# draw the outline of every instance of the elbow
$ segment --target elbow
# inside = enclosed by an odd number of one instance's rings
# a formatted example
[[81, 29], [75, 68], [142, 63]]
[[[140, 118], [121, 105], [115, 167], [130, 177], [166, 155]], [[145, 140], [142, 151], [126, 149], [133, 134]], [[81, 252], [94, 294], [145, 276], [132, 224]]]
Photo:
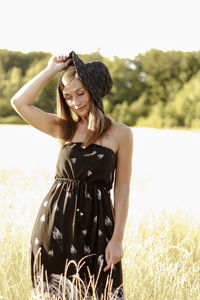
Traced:
[[10, 101], [10, 103], [13, 109], [16, 110], [16, 102], [14, 98], [13, 97]]
[[17, 103], [16, 99], [14, 97], [12, 98], [11, 98], [10, 102], [12, 107], [15, 107]]
[[12, 97], [10, 101], [11, 105], [14, 109], [18, 107], [19, 107], [19, 100], [17, 98], [13, 97]]
[[17, 99], [13, 97], [10, 101], [12, 107], [19, 115], [19, 113], [21, 110], [20, 105], [18, 99]]

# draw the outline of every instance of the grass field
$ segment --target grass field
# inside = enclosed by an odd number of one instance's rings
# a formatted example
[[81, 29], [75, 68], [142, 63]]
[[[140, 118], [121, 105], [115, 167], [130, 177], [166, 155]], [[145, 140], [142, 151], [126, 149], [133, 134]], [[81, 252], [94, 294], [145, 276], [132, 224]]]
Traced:
[[[133, 164], [133, 174], [131, 186], [130, 208], [124, 241], [124, 257], [122, 261], [124, 274], [124, 283], [126, 300], [187, 300], [200, 299], [200, 233], [199, 196], [198, 182], [200, 161], [199, 156], [199, 132], [179, 132], [134, 128], [135, 142]], [[31, 231], [40, 203], [50, 187], [53, 181], [57, 151], [57, 144], [54, 140], [30, 127], [24, 126], [0, 126], [0, 133], [3, 140], [0, 159], [0, 218], [1, 222], [0, 243], [1, 250], [0, 261], [0, 299], [19, 300], [32, 299], [31, 292], [29, 251]]]

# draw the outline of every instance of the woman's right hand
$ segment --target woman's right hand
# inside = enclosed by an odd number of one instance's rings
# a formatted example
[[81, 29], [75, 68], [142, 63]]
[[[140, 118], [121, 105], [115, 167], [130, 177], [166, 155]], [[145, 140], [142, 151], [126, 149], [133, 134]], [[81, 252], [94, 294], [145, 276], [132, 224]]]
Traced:
[[47, 69], [51, 71], [55, 75], [61, 71], [65, 69], [72, 60], [73, 59], [69, 59], [67, 55], [55, 55], [51, 57], [46, 68]]

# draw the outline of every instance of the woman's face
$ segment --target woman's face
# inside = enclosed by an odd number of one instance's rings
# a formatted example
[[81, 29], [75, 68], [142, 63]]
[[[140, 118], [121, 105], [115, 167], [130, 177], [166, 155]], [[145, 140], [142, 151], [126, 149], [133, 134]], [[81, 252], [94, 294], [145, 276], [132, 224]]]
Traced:
[[76, 113], [79, 117], [84, 117], [88, 116], [90, 108], [90, 95], [89, 93], [82, 83], [78, 78], [74, 78], [66, 85], [65, 86], [63, 90], [63, 97], [65, 98], [66, 102], [70, 109]]

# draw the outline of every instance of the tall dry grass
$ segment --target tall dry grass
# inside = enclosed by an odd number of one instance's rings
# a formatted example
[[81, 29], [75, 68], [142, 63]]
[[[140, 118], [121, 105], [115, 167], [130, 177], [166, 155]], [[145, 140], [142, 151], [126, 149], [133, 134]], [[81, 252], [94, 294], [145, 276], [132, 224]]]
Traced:
[[[200, 299], [200, 217], [179, 211], [170, 213], [164, 212], [156, 215], [148, 213], [144, 214], [139, 221], [132, 219], [128, 220], [124, 242], [124, 257], [122, 261], [124, 274], [124, 283], [125, 295], [127, 300], [193, 300]], [[0, 299], [19, 300], [28, 300], [33, 299], [31, 292], [29, 248], [31, 231], [40, 203], [51, 185], [53, 177], [44, 171], [33, 171], [5, 170], [0, 172], [0, 218], [1, 222], [0, 239], [0, 247], [1, 251], [0, 260]]]

